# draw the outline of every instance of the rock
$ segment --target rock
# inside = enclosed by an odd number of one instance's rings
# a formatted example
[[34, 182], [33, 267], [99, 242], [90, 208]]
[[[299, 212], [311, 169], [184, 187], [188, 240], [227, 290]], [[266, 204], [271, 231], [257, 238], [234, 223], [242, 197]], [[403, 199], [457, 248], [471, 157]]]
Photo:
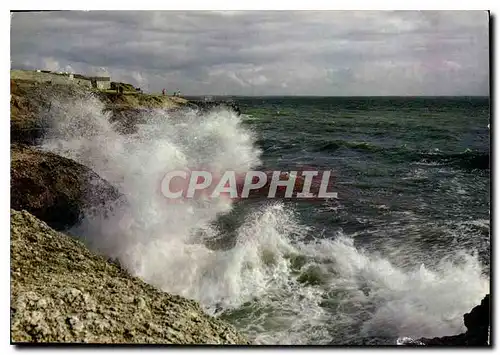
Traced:
[[[417, 345], [433, 345], [456, 346], [487, 346], [489, 337], [490, 315], [490, 296], [488, 293], [481, 302], [481, 304], [475, 307], [468, 313], [464, 314], [464, 324], [467, 328], [467, 332], [457, 335], [432, 338], [433, 339], [425, 338], [421, 338], [416, 341]], [[407, 345], [416, 345], [414, 344], [404, 344]]]
[[28, 144], [34, 144], [43, 136], [43, 128], [41, 122], [38, 120], [35, 107], [32, 102], [27, 96], [28, 88], [17, 81], [11, 80], [11, 124], [10, 128], [11, 138], [11, 142], [18, 142]]
[[132, 134], [137, 132], [137, 127], [139, 124], [146, 123], [149, 112], [150, 114], [150, 109], [144, 108], [117, 107], [111, 108], [108, 105], [107, 112], [110, 112], [110, 121], [114, 123], [116, 131], [122, 134]]
[[229, 324], [205, 314], [196, 302], [160, 291], [137, 278], [131, 276], [121, 268], [92, 253], [80, 242], [51, 228], [26, 211], [11, 210], [11, 339], [12, 343], [39, 342], [133, 343], [208, 344], [248, 344], [247, 340]]
[[11, 79], [11, 142], [34, 145], [39, 143], [50, 129], [51, 110], [54, 99], [63, 102], [78, 99], [84, 99], [90, 97], [96, 97], [104, 104], [105, 110], [111, 113], [111, 120], [118, 123], [118, 129], [122, 129], [126, 133], [133, 133], [137, 123], [141, 123], [143, 114], [156, 109], [171, 111], [179, 110], [188, 106], [188, 101], [183, 98], [139, 93], [134, 90], [126, 94], [118, 94], [112, 91], [93, 90], [77, 85], [42, 83], [31, 80]]
[[60, 100], [71, 100], [76, 98], [80, 98], [93, 94], [88, 89], [75, 85], [54, 84], [47, 82], [42, 83], [28, 80], [11, 80], [11, 142], [33, 145], [38, 144], [48, 130], [50, 129], [49, 120], [52, 103], [55, 97]]
[[200, 100], [192, 100], [188, 103], [198, 108], [202, 112], [208, 111], [219, 108], [223, 108], [234, 111], [238, 116], [242, 113], [239, 106], [236, 102], [231, 101], [215, 100], [206, 101]]
[[98, 208], [108, 208], [110, 203], [123, 202], [123, 198], [115, 188], [88, 168], [74, 161], [49, 152], [41, 151], [25, 145], [11, 144], [11, 208], [19, 210], [26, 210], [56, 229], [61, 230], [71, 227], [79, 222], [84, 212], [90, 213], [91, 210]]

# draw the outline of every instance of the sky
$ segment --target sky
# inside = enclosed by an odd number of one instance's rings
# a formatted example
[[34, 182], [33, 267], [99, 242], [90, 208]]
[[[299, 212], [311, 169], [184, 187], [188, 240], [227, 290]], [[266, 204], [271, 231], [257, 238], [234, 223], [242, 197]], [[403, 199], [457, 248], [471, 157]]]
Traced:
[[392, 96], [489, 95], [489, 13], [481, 11], [323, 11], [76, 11], [13, 13], [11, 17], [11, 67], [17, 69], [44, 69], [94, 75], [110, 75], [113, 81], [129, 82], [148, 92], [160, 92], [164, 87], [169, 92], [179, 90], [186, 95], [239, 95]]

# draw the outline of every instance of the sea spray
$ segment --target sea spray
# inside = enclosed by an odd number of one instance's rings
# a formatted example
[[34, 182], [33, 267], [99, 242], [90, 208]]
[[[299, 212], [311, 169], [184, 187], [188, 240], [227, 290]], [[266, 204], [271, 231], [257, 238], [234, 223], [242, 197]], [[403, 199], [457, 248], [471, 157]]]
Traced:
[[[216, 171], [227, 169], [244, 172], [260, 165], [260, 150], [256, 147], [254, 134], [242, 125], [239, 117], [226, 110], [213, 111], [201, 115], [194, 111], [171, 113], [161, 110], [143, 112], [134, 134], [122, 135], [105, 110], [103, 105], [96, 97], [84, 95], [73, 99], [53, 98], [46, 118], [52, 124], [43, 144], [43, 148], [71, 158], [89, 167], [120, 189], [128, 201], [107, 215], [88, 215], [72, 232], [83, 237], [90, 247], [118, 260], [132, 273], [164, 290], [198, 300], [207, 312], [228, 319], [249, 335], [257, 343], [280, 344], [341, 344], [358, 342], [364, 337], [386, 337], [395, 344], [397, 336], [436, 336], [453, 334], [462, 331], [462, 314], [478, 303], [488, 290], [488, 280], [482, 276], [477, 258], [465, 255], [460, 263], [448, 258], [431, 270], [424, 265], [415, 269], [399, 267], [397, 262], [358, 247], [354, 239], [339, 232], [335, 238], [325, 239], [320, 231], [301, 222], [291, 205], [280, 202], [251, 203], [240, 224], [229, 233], [215, 223], [219, 217], [233, 213], [233, 206], [229, 200], [201, 201], [191, 200], [172, 205], [158, 192], [158, 184], [166, 171], [204, 165]], [[233, 238], [230, 248], [209, 247], [210, 241], [219, 238]]]
[[[332, 316], [341, 319], [350, 314], [351, 321], [360, 323], [359, 334], [363, 337], [377, 336], [382, 337], [390, 337], [395, 335], [428, 336], [439, 336], [456, 334], [464, 330], [462, 315], [477, 303], [489, 290], [489, 282], [482, 274], [482, 268], [476, 257], [459, 251], [454, 255], [444, 258], [432, 271], [423, 264], [416, 268], [401, 268], [380, 255], [356, 247], [353, 239], [340, 234], [334, 241], [321, 239], [314, 248], [307, 244], [302, 247], [303, 254], [308, 254], [317, 259], [320, 264], [330, 265], [336, 275], [329, 280], [328, 285], [329, 292], [345, 292], [344, 297], [339, 302], [339, 308], [343, 310], [342, 314]], [[337, 329], [342, 334], [344, 329]]]
[[208, 208], [199, 205], [198, 200], [179, 205], [170, 205], [158, 189], [165, 172], [192, 166], [208, 166], [215, 171], [221, 169], [232, 169], [236, 171], [246, 171], [259, 163], [260, 150], [254, 148], [252, 133], [241, 128], [236, 115], [225, 110], [224, 114], [211, 113], [201, 117], [193, 111], [184, 112], [181, 119], [162, 110], [149, 111], [142, 124], [138, 124], [136, 134], [120, 135], [110, 120], [110, 113], [104, 113], [104, 106], [97, 98], [85, 95], [69, 101], [55, 98], [51, 106], [51, 128], [43, 144], [44, 148], [71, 158], [91, 168], [104, 178], [119, 188], [127, 198], [128, 206], [114, 216], [104, 218], [96, 217], [91, 220], [85, 219], [79, 228], [93, 247], [121, 261], [133, 269], [144, 259], [145, 248], [154, 249], [154, 243], [173, 243], [174, 249], [192, 239], [193, 230], [206, 227], [220, 213], [230, 211], [230, 201], [223, 200], [212, 202]]

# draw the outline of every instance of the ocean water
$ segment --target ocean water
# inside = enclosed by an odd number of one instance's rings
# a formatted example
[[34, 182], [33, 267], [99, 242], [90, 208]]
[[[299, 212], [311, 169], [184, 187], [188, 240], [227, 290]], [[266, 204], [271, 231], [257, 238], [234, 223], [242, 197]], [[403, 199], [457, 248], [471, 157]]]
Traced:
[[[490, 238], [489, 102], [487, 98], [258, 98], [233, 98], [241, 106], [242, 116], [220, 109], [201, 114], [194, 111], [170, 112], [155, 109], [141, 114], [141, 123], [134, 134], [121, 134], [97, 98], [86, 96], [70, 100], [54, 98], [46, 119], [52, 124], [41, 147], [79, 161], [118, 187], [129, 202], [104, 215], [89, 214], [71, 232], [83, 238], [92, 249], [119, 260], [131, 273], [164, 290], [198, 300], [207, 312], [230, 322], [258, 344], [396, 344], [398, 338], [453, 335], [464, 331], [462, 317], [489, 292]], [[300, 170], [303, 166], [332, 170], [339, 199], [320, 201], [252, 199], [233, 202], [224, 199], [201, 203], [193, 199], [172, 205], [159, 192], [158, 186], [166, 171], [201, 166], [217, 170]]]

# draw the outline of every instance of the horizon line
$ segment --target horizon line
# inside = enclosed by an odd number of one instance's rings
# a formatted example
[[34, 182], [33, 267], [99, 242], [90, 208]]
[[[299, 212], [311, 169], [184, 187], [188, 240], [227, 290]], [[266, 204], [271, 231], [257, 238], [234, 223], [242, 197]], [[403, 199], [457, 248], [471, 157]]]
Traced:
[[491, 95], [430, 95], [274, 95], [248, 95], [214, 94], [201, 94], [197, 95], [189, 94], [183, 94], [182, 97], [210, 97], [208, 96], [217, 97], [248, 97], [252, 98], [255, 97], [259, 98], [264, 97], [299, 97], [322, 98], [334, 98], [371, 97], [377, 97], [384, 98], [388, 97], [393, 98], [416, 98], [414, 97], [423, 98], [444, 98], [457, 97], [490, 98]]

